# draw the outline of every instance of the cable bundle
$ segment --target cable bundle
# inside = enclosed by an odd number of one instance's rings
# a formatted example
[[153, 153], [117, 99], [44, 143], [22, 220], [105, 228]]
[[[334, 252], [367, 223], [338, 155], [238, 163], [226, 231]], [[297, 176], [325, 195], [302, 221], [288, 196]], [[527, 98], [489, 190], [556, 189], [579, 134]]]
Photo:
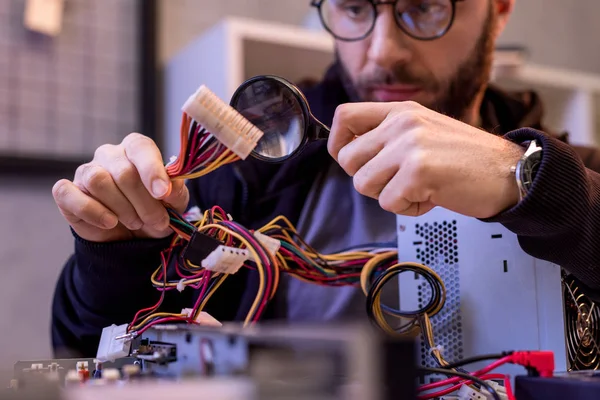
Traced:
[[223, 144], [212, 134], [190, 117], [187, 113], [183, 113], [180, 131], [181, 148], [179, 156], [167, 165], [167, 172], [170, 177], [174, 179], [194, 179], [207, 174], [215, 170], [224, 165], [240, 160], [240, 158]]
[[[203, 213], [197, 221], [188, 221], [191, 215], [180, 215], [173, 210], [169, 210], [171, 226], [176, 233], [170, 247], [162, 252], [162, 263], [151, 276], [152, 284], [162, 292], [159, 302], [153, 307], [141, 311], [130, 325], [130, 332], [147, 328], [147, 324], [166, 322], [164, 318], [174, 321], [193, 322], [216, 290], [231, 273], [235, 273], [240, 266], [257, 270], [259, 277], [259, 286], [255, 300], [244, 324], [250, 324], [259, 320], [267, 304], [274, 296], [279, 285], [280, 273], [284, 272], [304, 281], [327, 286], [359, 286], [367, 297], [368, 313], [373, 322], [389, 333], [406, 334], [406, 326], [394, 330], [384, 318], [383, 313], [396, 317], [412, 318], [409, 327], [417, 327], [417, 317], [423, 313], [435, 314], [442, 308], [445, 296], [445, 288], [439, 276], [432, 270], [419, 264], [397, 264], [397, 251], [385, 245], [376, 245], [347, 250], [333, 254], [321, 254], [306, 243], [289, 221], [281, 215], [256, 231], [251, 231], [233, 220], [222, 208], [216, 206]], [[433, 298], [423, 310], [410, 311], [395, 310], [381, 304], [380, 297], [381, 289], [392, 277], [405, 270], [422, 274], [432, 285]], [[201, 291], [197, 302], [189, 314], [156, 313], [166, 291], [177, 289], [181, 291], [188, 286]], [[230, 271], [224, 271], [206, 263], [215, 252], [220, 257], [219, 249], [226, 252], [240, 249], [239, 266]], [[137, 323], [142, 312], [146, 313], [142, 322]]]
[[[498, 392], [485, 380], [504, 379], [509, 398], [513, 400], [507, 376], [489, 373], [502, 363], [529, 360], [528, 356], [517, 358], [506, 356], [486, 368], [472, 374], [444, 360], [439, 349], [435, 346], [430, 318], [441, 310], [445, 302], [446, 290], [441, 278], [431, 269], [418, 263], [398, 263], [396, 249], [383, 245], [364, 246], [332, 254], [321, 254], [304, 241], [287, 218], [280, 216], [254, 232], [234, 221], [218, 205], [200, 215], [191, 212], [182, 216], [167, 206], [171, 227], [175, 233], [170, 246], [161, 253], [161, 263], [151, 276], [152, 285], [162, 294], [154, 306], [139, 311], [128, 326], [127, 335], [135, 337], [156, 324], [167, 322], [198, 323], [202, 311], [211, 297], [228, 276], [243, 267], [257, 270], [260, 279], [257, 295], [243, 324], [248, 325], [259, 320], [267, 305], [277, 291], [281, 272], [287, 273], [298, 279], [316, 284], [330, 286], [353, 286], [361, 288], [366, 297], [367, 314], [373, 323], [390, 335], [413, 335], [422, 332], [425, 343], [440, 367], [436, 369], [421, 369], [421, 373], [442, 373], [456, 377], [419, 387], [419, 391], [423, 392], [446, 386], [451, 386], [435, 393], [422, 394], [419, 399], [431, 399], [451, 393], [463, 388], [486, 389], [494, 399], [499, 399]], [[181, 127], [181, 150], [179, 156], [166, 166], [168, 174], [172, 179], [193, 179], [207, 174], [226, 164], [245, 159], [263, 134], [232, 109], [221, 102], [208, 89], [201, 87], [185, 104]], [[411, 272], [422, 276], [430, 286], [432, 295], [430, 301], [420, 309], [412, 311], [394, 309], [381, 303], [381, 294], [386, 282], [403, 272]], [[194, 307], [178, 313], [157, 312], [167, 291], [176, 290], [183, 291], [187, 286], [200, 291]], [[401, 326], [393, 327], [386, 317], [403, 320]]]

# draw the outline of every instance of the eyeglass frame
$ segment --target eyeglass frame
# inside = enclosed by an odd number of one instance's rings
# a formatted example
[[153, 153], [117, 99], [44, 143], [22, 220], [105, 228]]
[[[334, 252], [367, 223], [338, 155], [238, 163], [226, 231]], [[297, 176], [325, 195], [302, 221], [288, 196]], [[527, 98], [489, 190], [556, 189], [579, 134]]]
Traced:
[[[313, 7], [317, 8], [322, 25], [335, 38], [342, 41], [353, 42], [363, 40], [371, 34], [375, 27], [379, 13], [378, 6], [381, 5], [392, 5], [395, 9], [400, 0], [379, 1], [371, 0], [367, 0], [372, 6], [374, 10], [374, 17], [370, 28], [365, 34], [357, 38], [349, 39], [341, 37], [334, 33], [325, 21], [323, 16], [322, 7], [326, 0], [312, 0], [310, 4]], [[464, 1], [465, 0], [449, 0], [451, 3], [451, 16], [450, 21], [447, 26], [442, 32], [435, 36], [424, 38], [416, 36], [408, 31], [400, 22], [399, 19], [402, 15], [402, 12], [394, 18], [397, 26], [401, 29], [403, 33], [414, 39], [424, 41], [430, 41], [438, 39], [446, 35], [453, 25], [456, 15], [456, 3]]]

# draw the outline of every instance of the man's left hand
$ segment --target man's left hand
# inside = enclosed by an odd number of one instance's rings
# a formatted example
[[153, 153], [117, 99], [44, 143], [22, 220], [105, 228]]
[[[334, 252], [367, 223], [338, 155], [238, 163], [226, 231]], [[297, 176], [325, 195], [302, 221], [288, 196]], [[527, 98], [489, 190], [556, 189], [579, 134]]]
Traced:
[[395, 102], [391, 103], [352, 103], [339, 106], [335, 114], [328, 143], [329, 153], [353, 179], [356, 190], [362, 194], [378, 200], [382, 208], [392, 213], [415, 216], [424, 214], [437, 205], [464, 215], [480, 218], [491, 217], [515, 205], [518, 201], [518, 188], [510, 167], [515, 166], [524, 151], [522, 147], [507, 140], [433, 111], [413, 102]]

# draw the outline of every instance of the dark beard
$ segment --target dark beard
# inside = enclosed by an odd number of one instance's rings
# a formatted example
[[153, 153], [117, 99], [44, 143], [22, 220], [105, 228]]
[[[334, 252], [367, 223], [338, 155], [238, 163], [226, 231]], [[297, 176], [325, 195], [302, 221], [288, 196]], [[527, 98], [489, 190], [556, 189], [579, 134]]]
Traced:
[[468, 110], [472, 105], [478, 94], [485, 88], [489, 81], [493, 62], [494, 42], [495, 18], [493, 6], [490, 6], [490, 10], [483, 28], [482, 34], [476, 45], [475, 49], [469, 59], [461, 65], [455, 76], [451, 79], [445, 92], [437, 102], [430, 107], [431, 109], [459, 120], [464, 119]]
[[485, 87], [489, 81], [493, 62], [494, 42], [494, 32], [496, 24], [496, 17], [494, 7], [490, 2], [489, 11], [480, 36], [470, 57], [460, 65], [455, 75], [445, 84], [436, 83], [431, 76], [417, 76], [417, 74], [407, 70], [406, 66], [399, 66], [392, 72], [380, 71], [367, 77], [359, 77], [358, 85], [354, 85], [343, 65], [338, 60], [338, 64], [344, 85], [351, 102], [370, 101], [362, 96], [357, 88], [379, 83], [392, 84], [400, 82], [405, 83], [413, 83], [428, 89], [441, 93], [438, 99], [432, 104], [422, 104], [427, 107], [438, 112], [460, 120], [464, 119], [477, 96]]

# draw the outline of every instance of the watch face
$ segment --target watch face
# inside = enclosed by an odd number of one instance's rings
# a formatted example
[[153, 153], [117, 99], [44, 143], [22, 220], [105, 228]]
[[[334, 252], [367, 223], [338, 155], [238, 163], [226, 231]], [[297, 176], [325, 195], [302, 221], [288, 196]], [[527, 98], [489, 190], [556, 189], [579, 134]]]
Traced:
[[525, 188], [529, 190], [538, 171], [541, 163], [541, 150], [532, 154], [527, 158], [523, 164], [522, 177], [522, 182]]

